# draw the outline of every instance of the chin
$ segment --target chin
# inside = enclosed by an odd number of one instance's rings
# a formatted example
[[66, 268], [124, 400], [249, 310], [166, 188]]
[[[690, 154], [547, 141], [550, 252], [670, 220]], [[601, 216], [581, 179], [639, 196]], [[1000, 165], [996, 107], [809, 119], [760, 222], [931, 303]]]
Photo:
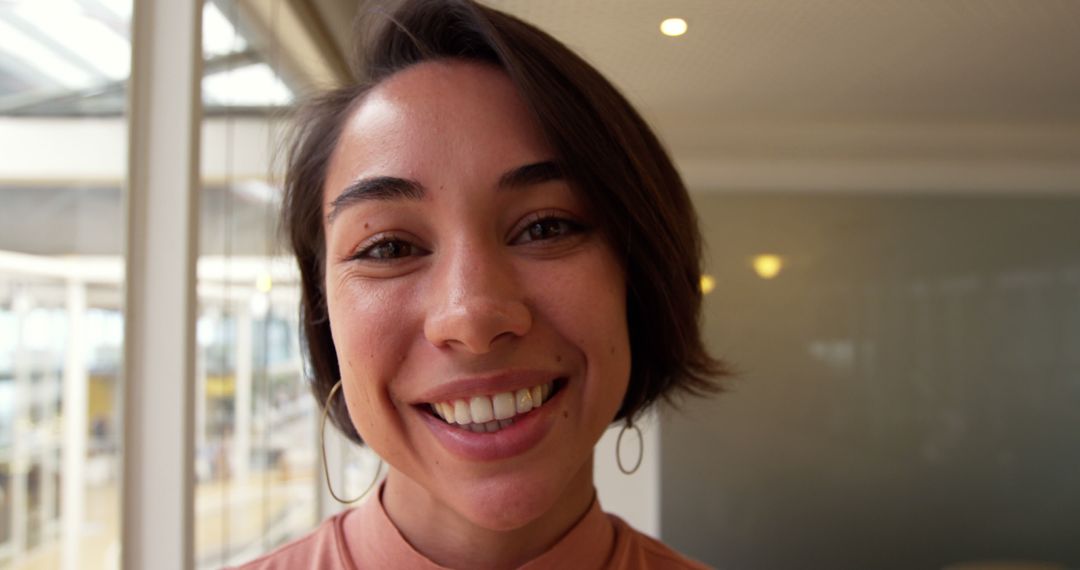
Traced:
[[458, 503], [454, 509], [477, 526], [495, 531], [511, 531], [521, 529], [539, 521], [558, 507], [559, 501], [567, 491], [569, 480], [564, 480], [556, 474], [539, 482], [535, 476], [523, 480], [519, 477], [492, 477], [472, 483], [466, 493], [457, 495]]

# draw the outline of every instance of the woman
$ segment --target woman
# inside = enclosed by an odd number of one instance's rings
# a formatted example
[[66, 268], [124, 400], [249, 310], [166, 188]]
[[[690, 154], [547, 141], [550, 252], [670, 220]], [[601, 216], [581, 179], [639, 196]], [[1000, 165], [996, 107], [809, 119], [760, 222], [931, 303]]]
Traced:
[[642, 119], [605, 79], [554, 39], [520, 20], [464, 0], [405, 2], [366, 48], [356, 83], [314, 100], [301, 114], [287, 172], [284, 219], [303, 277], [302, 321], [316, 396], [343, 433], [373, 449], [388, 464], [388, 474], [371, 501], [326, 521], [316, 532], [251, 563], [248, 568], [516, 568], [701, 567], [599, 510], [592, 481], [592, 449], [610, 422], [627, 425], [653, 402], [679, 392], [708, 393], [722, 367], [703, 350], [698, 331], [699, 237], [689, 198], [667, 155]]

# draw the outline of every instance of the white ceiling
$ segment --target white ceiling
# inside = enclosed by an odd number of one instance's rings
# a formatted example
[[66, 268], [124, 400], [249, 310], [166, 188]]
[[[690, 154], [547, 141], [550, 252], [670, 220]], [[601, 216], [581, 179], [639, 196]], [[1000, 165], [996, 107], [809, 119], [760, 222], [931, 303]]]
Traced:
[[[830, 185], [844, 189], [878, 185], [884, 176], [896, 183], [882, 187], [1003, 190], [1031, 178], [1035, 187], [1053, 191], [1080, 191], [1080, 0], [485, 0], [486, 4], [521, 17], [557, 37], [596, 66], [620, 88], [654, 126], [675, 156], [692, 187], [781, 188]], [[355, 0], [317, 0], [324, 14], [336, 2], [334, 33], [339, 45], [348, 45], [351, 28], [341, 25], [342, 16], [359, 5]], [[668, 17], [682, 17], [690, 23], [687, 35], [673, 39], [659, 34], [659, 22]], [[387, 0], [360, 1], [363, 10]], [[974, 184], [964, 174], [981, 170]], [[822, 160], [841, 161], [826, 168]], [[814, 169], [799, 165], [814, 160]]]
[[[661, 116], [702, 115], [727, 120], [1080, 120], [1080, 2], [1073, 0], [671, 0], [660, 2], [644, 0], [488, 0], [489, 4], [518, 15], [557, 36], [603, 70], [639, 105]], [[690, 32], [679, 38], [667, 38], [658, 32], [659, 21], [672, 15], [688, 20]]]

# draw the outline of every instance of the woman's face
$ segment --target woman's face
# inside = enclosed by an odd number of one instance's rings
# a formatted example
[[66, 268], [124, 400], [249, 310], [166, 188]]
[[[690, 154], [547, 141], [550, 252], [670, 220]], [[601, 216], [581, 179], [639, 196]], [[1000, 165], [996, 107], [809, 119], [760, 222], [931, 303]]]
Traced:
[[368, 94], [348, 120], [329, 167], [323, 205], [327, 249], [325, 283], [329, 316], [350, 416], [362, 438], [398, 472], [426, 491], [431, 499], [486, 529], [515, 529], [546, 513], [572, 485], [591, 484], [591, 450], [619, 407], [629, 382], [630, 360], [623, 271], [582, 198], [559, 174], [551, 151], [508, 77], [496, 68], [457, 60], [418, 64], [389, 78]]

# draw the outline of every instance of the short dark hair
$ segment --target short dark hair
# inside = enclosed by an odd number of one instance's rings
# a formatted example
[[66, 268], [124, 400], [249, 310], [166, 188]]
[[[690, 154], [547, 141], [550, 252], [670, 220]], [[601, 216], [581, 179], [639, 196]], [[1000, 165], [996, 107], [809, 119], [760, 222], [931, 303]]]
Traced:
[[[509, 76], [543, 132], [567, 181], [584, 196], [624, 268], [627, 287], [627, 315], [631, 353], [631, 376], [627, 392], [614, 420], [633, 417], [661, 397], [668, 400], [678, 391], [701, 395], [720, 390], [716, 380], [725, 373], [723, 364], [707, 353], [699, 332], [701, 239], [690, 197], [668, 154], [649, 127], [619, 91], [586, 62], [548, 34], [516, 18], [468, 0], [410, 0], [391, 14], [380, 15], [371, 43], [361, 44], [351, 83], [312, 99], [298, 110], [287, 162], [282, 222], [300, 267], [302, 290], [300, 321], [313, 393], [321, 405], [341, 375], [328, 320], [324, 290], [325, 242], [322, 219], [323, 190], [330, 160], [346, 120], [367, 92], [391, 75], [421, 62], [452, 58], [484, 62], [498, 66]], [[360, 441], [341, 398], [331, 405], [330, 416], [347, 437]]]

